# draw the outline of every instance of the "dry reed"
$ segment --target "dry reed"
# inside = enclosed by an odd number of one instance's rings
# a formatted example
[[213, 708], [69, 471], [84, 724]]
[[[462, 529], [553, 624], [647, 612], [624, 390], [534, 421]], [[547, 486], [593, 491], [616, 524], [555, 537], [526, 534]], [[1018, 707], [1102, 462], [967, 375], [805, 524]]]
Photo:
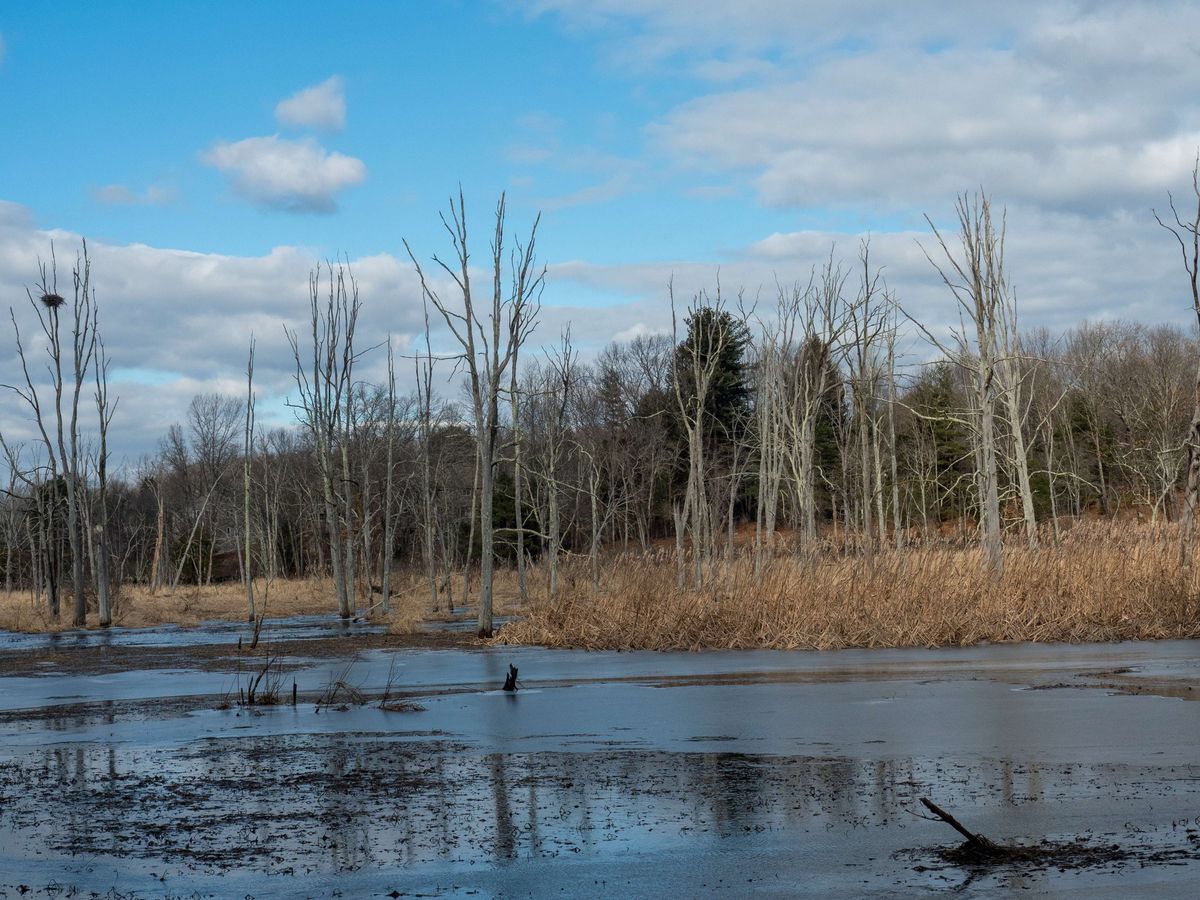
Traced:
[[582, 572], [564, 578], [564, 589], [557, 602], [533, 602], [522, 620], [506, 626], [495, 639], [500, 642], [598, 649], [805, 648], [933, 646], [1020, 641], [1101, 641], [1200, 637], [1200, 574], [1179, 564], [1178, 530], [1172, 526], [1084, 524], [1066, 533], [1060, 544], [1036, 550], [1007, 546], [1003, 573], [998, 580], [985, 574], [979, 550], [919, 548], [879, 553], [870, 561], [861, 556], [777, 557], [756, 576], [750, 556], [719, 561], [703, 589], [678, 589], [674, 557], [620, 558], [604, 566], [598, 590]]
[[[144, 585], [125, 584], [120, 587], [113, 625], [128, 627], [145, 627], [163, 624], [194, 626], [209, 620], [244, 620], [247, 616], [245, 589], [241, 582], [224, 582], [206, 586], [182, 585], [172, 592], [163, 588], [152, 594]], [[260, 614], [265, 609], [268, 618], [330, 613], [336, 609], [332, 580], [326, 578], [262, 581], [256, 581], [256, 600]], [[71, 629], [71, 601], [68, 589], [61, 596], [61, 617], [56, 621], [49, 615], [44, 597], [33, 598], [29, 592], [0, 592], [0, 630], [39, 632]], [[98, 624], [94, 610], [87, 617], [89, 627]]]
[[[244, 620], [246, 616], [245, 589], [241, 582], [233, 581], [207, 585], [181, 585], [173, 592], [162, 588], [153, 594], [143, 585], [128, 584], [120, 586], [113, 624], [125, 627], [147, 627], [165, 624], [192, 626], [211, 620]], [[424, 622], [474, 617], [478, 577], [473, 577], [469, 607], [463, 605], [461, 576], [455, 577], [456, 614], [449, 614], [443, 600], [441, 612], [432, 614], [427, 581], [417, 573], [398, 573], [393, 576], [392, 611], [386, 616], [382, 614], [380, 593], [367, 594], [361, 585], [358, 599], [360, 613], [389, 624], [391, 634], [409, 634], [420, 630]], [[303, 579], [256, 580], [257, 611], [272, 619], [301, 615], [336, 615], [335, 587], [329, 576]], [[61, 595], [61, 616], [56, 620], [50, 616], [44, 597], [33, 597], [29, 591], [0, 593], [0, 630], [23, 632], [52, 632], [72, 629], [70, 591], [64, 588]], [[498, 569], [494, 586], [496, 615], [516, 612], [520, 601], [515, 571]], [[92, 610], [87, 617], [88, 627], [98, 627], [97, 614]], [[531, 590], [538, 590], [541, 584], [531, 573]]]

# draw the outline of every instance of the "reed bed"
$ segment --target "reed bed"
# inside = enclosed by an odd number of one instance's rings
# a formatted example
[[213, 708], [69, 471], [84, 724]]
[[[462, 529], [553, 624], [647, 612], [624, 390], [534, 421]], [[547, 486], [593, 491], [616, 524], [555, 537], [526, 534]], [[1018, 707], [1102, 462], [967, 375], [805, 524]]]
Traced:
[[[247, 615], [245, 588], [241, 582], [224, 582], [210, 585], [180, 585], [174, 592], [162, 588], [152, 594], [145, 585], [125, 584], [118, 589], [112, 624], [127, 627], [146, 627], [164, 624], [194, 626], [209, 620], [244, 620]], [[325, 613], [336, 610], [332, 580], [328, 578], [256, 580], [255, 595], [259, 613], [264, 610], [269, 618]], [[60, 589], [61, 615], [57, 621], [49, 615], [44, 597], [32, 597], [29, 592], [0, 592], [0, 629], [12, 631], [43, 632], [72, 629], [72, 601], [68, 584]], [[88, 627], [98, 625], [97, 614], [92, 609], [87, 616]]]
[[497, 642], [594, 649], [812, 648], [965, 646], [982, 642], [1045, 641], [1077, 642], [1200, 637], [1200, 578], [1195, 564], [1188, 570], [1180, 565], [1177, 527], [1088, 523], [1067, 531], [1060, 543], [1032, 551], [1025, 547], [1006, 546], [1003, 573], [998, 579], [985, 574], [981, 553], [976, 549], [918, 548], [860, 556], [776, 557], [757, 573], [749, 555], [715, 563], [703, 588], [679, 588], [673, 555], [617, 558], [603, 567], [598, 588], [583, 571], [568, 574], [558, 600], [532, 602], [523, 619], [503, 627]]
[[[181, 585], [173, 592], [165, 588], [152, 593], [145, 585], [125, 584], [120, 587], [114, 608], [113, 625], [127, 627], [148, 627], [172, 623], [186, 627], [213, 620], [243, 621], [247, 615], [245, 589], [241, 582], [233, 581], [206, 585]], [[360, 585], [358, 598], [359, 614], [388, 623], [391, 634], [407, 634], [419, 631], [426, 622], [475, 617], [478, 576], [472, 579], [469, 606], [464, 606], [461, 575], [455, 577], [454, 596], [457, 613], [449, 614], [443, 597], [440, 612], [432, 613], [427, 580], [415, 572], [394, 573], [390, 614], [382, 615], [380, 594]], [[256, 611], [272, 619], [301, 615], [336, 616], [336, 592], [329, 576], [300, 579], [255, 580]], [[56, 620], [50, 616], [44, 597], [33, 597], [29, 591], [0, 593], [0, 630], [24, 632], [53, 632], [73, 629], [69, 585], [61, 586], [61, 616]], [[496, 615], [519, 612], [519, 589], [515, 571], [497, 570], [494, 588]], [[537, 574], [531, 569], [530, 591], [544, 590]], [[93, 609], [87, 615], [87, 627], [98, 627], [98, 616]]]

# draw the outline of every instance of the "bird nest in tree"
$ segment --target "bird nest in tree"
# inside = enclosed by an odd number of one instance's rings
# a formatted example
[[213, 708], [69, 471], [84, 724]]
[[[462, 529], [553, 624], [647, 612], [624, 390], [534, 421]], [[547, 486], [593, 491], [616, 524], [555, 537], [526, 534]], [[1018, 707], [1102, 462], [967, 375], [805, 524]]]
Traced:
[[40, 300], [47, 308], [55, 309], [61, 306], [65, 303], [65, 299], [61, 295], [54, 293], [45, 293], [41, 295]]

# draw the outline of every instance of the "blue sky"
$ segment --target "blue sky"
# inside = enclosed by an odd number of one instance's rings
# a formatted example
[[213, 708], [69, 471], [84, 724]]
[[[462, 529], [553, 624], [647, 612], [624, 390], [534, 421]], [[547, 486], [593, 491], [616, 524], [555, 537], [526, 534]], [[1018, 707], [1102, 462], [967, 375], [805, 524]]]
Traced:
[[[543, 247], [547, 256], [613, 262], [680, 256], [710, 259], [797, 219], [780, 211], [756, 209], [745, 186], [719, 184], [731, 196], [696, 198], [688, 193], [698, 180], [649, 150], [643, 127], [689, 96], [687, 78], [628, 78], [605, 60], [592, 36], [563, 28], [558, 19], [487, 3], [353, 3], [335, 15], [322, 3], [253, 4], [69, 3], [8, 8], [0, 19], [7, 50], [0, 90], [0, 112], [20, 137], [0, 143], [3, 197], [34, 210], [40, 226], [69, 228], [100, 240], [231, 254], [262, 254], [281, 243], [363, 255], [399, 251], [400, 236], [436, 240], [436, 215], [460, 181], [473, 205], [484, 211], [500, 190], [508, 190], [515, 221], [525, 221], [546, 205]], [[361, 159], [369, 170], [365, 182], [338, 194], [336, 214], [301, 214], [257, 209], [231, 195], [220, 173], [200, 160], [214, 142], [277, 134], [292, 140], [314, 135], [329, 149]], [[273, 109], [285, 96], [337, 74], [344, 81], [346, 128], [333, 135], [278, 124]], [[628, 192], [601, 203], [558, 209], [557, 199], [598, 186], [628, 170]], [[95, 189], [118, 184], [139, 195], [154, 187], [170, 202], [118, 205], [97, 200]]]
[[[308, 269], [338, 253], [353, 261], [365, 302], [364, 328], [405, 348], [421, 328], [419, 293], [402, 237], [424, 258], [447, 247], [437, 216], [461, 182], [480, 239], [498, 193], [508, 191], [511, 231], [523, 231], [541, 210], [540, 256], [550, 266], [539, 340], [550, 345], [567, 326], [586, 355], [615, 339], [670, 329], [669, 278], [683, 299], [717, 281], [769, 308], [776, 283], [803, 279], [829, 253], [850, 258], [865, 235], [904, 307], [936, 329], [953, 318], [953, 303], [920, 249], [930, 238], [923, 216], [946, 223], [958, 192], [983, 186], [1008, 210], [1010, 275], [1020, 291], [1023, 322], [1059, 330], [1089, 317], [1188, 322], [1191, 314], [1175, 251], [1149, 215], [1170, 190], [1186, 191], [1200, 141], [1200, 5], [1182, 0], [1011, 3], [859, 0], [454, 0], [434, 3], [8, 3], [0, 16], [0, 299], [23, 315], [24, 290], [52, 243], [67, 258], [88, 237], [111, 355], [123, 378], [126, 451], [150, 447], [198, 391], [239, 392], [248, 335], [258, 336], [260, 389], [282, 410], [292, 368], [283, 331], [305, 314]], [[0, 400], [0, 429], [19, 436], [25, 426], [11, 402]], [[16, 365], [11, 341], [0, 341], [0, 375]]]

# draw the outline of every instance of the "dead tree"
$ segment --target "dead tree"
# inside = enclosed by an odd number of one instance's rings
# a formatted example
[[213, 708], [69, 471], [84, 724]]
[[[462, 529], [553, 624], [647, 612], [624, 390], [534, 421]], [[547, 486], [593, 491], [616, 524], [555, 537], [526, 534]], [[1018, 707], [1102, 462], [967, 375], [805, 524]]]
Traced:
[[457, 200], [450, 199], [449, 220], [444, 214], [441, 219], [450, 237], [454, 256], [449, 264], [435, 255], [432, 259], [455, 284], [461, 303], [453, 305], [443, 299], [418, 262], [406, 240], [405, 246], [419, 277], [424, 297], [437, 309], [462, 349], [458, 358], [466, 372], [474, 419], [479, 481], [478, 519], [481, 549], [478, 624], [479, 635], [490, 636], [492, 632], [494, 549], [495, 540], [493, 514], [497, 443], [500, 426], [500, 397], [519, 349], [535, 326], [546, 269], [536, 267], [535, 246], [539, 216], [535, 220], [525, 243], [517, 239], [510, 259], [506, 259], [504, 244], [506, 202], [503, 193], [497, 203], [490, 261], [492, 292], [486, 311], [478, 310], [472, 290], [467, 219], [461, 188]]
[[108, 394], [108, 372], [109, 362], [103, 341], [97, 335], [97, 356], [94, 369], [95, 383], [95, 401], [97, 413], [99, 441], [96, 460], [97, 484], [97, 504], [98, 512], [95, 533], [98, 540], [96, 574], [99, 621], [101, 627], [110, 627], [112, 619], [112, 605], [110, 586], [110, 558], [111, 554], [108, 509], [108, 432], [118, 401], [114, 399], [110, 405]]
[[729, 315], [722, 296], [719, 281], [713, 298], [703, 291], [695, 295], [687, 311], [687, 335], [681, 339], [672, 279], [668, 286], [672, 317], [672, 336], [676, 348], [672, 383], [677, 412], [685, 434], [688, 470], [684, 499], [673, 504], [676, 537], [677, 576], [680, 588], [686, 584], [687, 569], [684, 548], [685, 533], [690, 537], [692, 556], [692, 584], [700, 588], [704, 582], [704, 563], [711, 558], [714, 547], [713, 519], [708, 494], [709, 460], [705, 445], [714, 425], [709, 407], [725, 349], [732, 336], [723, 317]]
[[963, 195], [956, 200], [959, 246], [957, 254], [930, 219], [926, 217], [947, 263], [944, 267], [925, 254], [955, 298], [960, 314], [973, 332], [965, 324], [953, 334], [958, 347], [952, 350], [917, 322], [919, 327], [941, 351], [971, 373], [974, 391], [974, 412], [977, 440], [976, 476], [984, 553], [989, 571], [998, 578], [1002, 570], [1002, 537], [999, 500], [996, 425], [997, 403], [999, 390], [998, 367], [1001, 363], [1000, 334], [1009, 297], [1004, 270], [1005, 223], [1003, 213], [998, 227], [993, 223], [989, 197], [985, 194]]
[[[31, 373], [14, 311], [10, 308], [10, 317], [24, 377], [24, 386], [4, 385], [29, 405], [48, 456], [52, 486], [62, 477], [67, 499], [67, 522], [72, 561], [73, 625], [84, 626], [86, 619], [85, 581], [81, 505], [86, 488], [83, 477], [79, 435], [79, 401], [96, 349], [95, 300], [90, 281], [90, 259], [85, 241], [72, 272], [73, 299], [69, 307], [70, 344], [65, 347], [60, 314], [69, 302], [58, 292], [56, 262], [52, 245], [50, 265], [39, 262], [40, 279], [36, 289], [27, 289], [27, 296], [46, 338], [47, 367], [53, 399], [49, 410], [43, 402]], [[55, 579], [51, 578], [50, 609], [57, 619], [59, 609]], [[52, 414], [54, 420], [47, 422], [47, 414]], [[53, 441], [48, 428], [55, 430]], [[64, 373], [64, 354], [68, 369]]]
[[860, 470], [862, 547], [868, 559], [873, 556], [872, 507], [880, 530], [880, 546], [886, 541], [886, 522], [883, 515], [882, 475], [879, 457], [879, 425], [876, 414], [877, 389], [881, 374], [881, 359], [878, 349], [879, 342], [886, 339], [890, 301], [885, 288], [881, 285], [882, 271], [871, 267], [869, 240], [864, 239], [860, 246], [860, 286], [857, 300], [848, 308], [847, 357], [849, 364], [849, 385], [856, 415]]
[[[1191, 293], [1193, 311], [1200, 325], [1200, 210], [1200, 153], [1198, 153], [1192, 172], [1192, 189], [1196, 204], [1195, 214], [1187, 220], [1182, 218], [1172, 194], [1168, 193], [1172, 221], [1166, 222], [1154, 211], [1154, 216], [1159, 225], [1172, 234], [1178, 244]], [[1193, 393], [1193, 411], [1186, 436], [1187, 456], [1187, 477], [1180, 548], [1180, 560], [1183, 567], [1190, 567], [1194, 553], [1195, 516], [1200, 492], [1200, 360], [1198, 360]]]
[[253, 579], [251, 531], [252, 481], [251, 477], [255, 410], [255, 398], [253, 388], [255, 341], [252, 335], [250, 343], [247, 366], [247, 396], [245, 414], [243, 461], [243, 573], [246, 594], [248, 622], [254, 622], [256, 614]]
[[356, 609], [355, 582], [355, 507], [350, 462], [351, 425], [353, 421], [353, 367], [358, 358], [354, 349], [355, 328], [361, 307], [357, 285], [347, 265], [328, 266], [328, 285], [322, 289], [320, 267], [310, 274], [310, 315], [311, 363], [305, 363], [296, 331], [285, 328], [296, 366], [295, 376], [304, 422], [313, 437], [329, 542], [331, 566], [341, 618], [350, 618]]
[[421, 472], [423, 552], [430, 595], [431, 610], [436, 614], [439, 610], [439, 595], [437, 565], [435, 551], [435, 532], [437, 528], [437, 521], [432, 472], [432, 450], [433, 430], [432, 411], [433, 405], [432, 382], [434, 362], [430, 343], [428, 305], [423, 303], [426, 351], [424, 357], [419, 356], [415, 359], [419, 413], [418, 424], [418, 435], [421, 447]]
[[388, 386], [387, 397], [385, 483], [383, 507], [383, 545], [381, 555], [381, 605], [384, 615], [391, 612], [391, 579], [394, 550], [394, 506], [396, 403], [394, 356], [390, 334], [387, 341], [387, 358]]

